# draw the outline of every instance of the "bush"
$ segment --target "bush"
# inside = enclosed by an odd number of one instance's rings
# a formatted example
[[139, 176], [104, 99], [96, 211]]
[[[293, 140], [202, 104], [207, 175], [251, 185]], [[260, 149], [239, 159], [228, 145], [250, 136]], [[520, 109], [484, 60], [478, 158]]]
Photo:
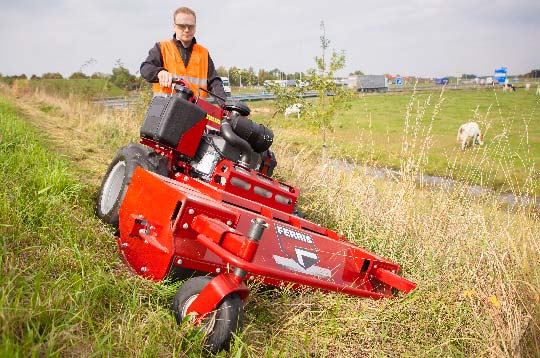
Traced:
[[43, 79], [63, 79], [63, 77], [60, 73], [56, 72], [52, 73], [53, 72], [46, 72], [48, 73], [44, 73], [42, 76]]
[[68, 78], [71, 79], [87, 79], [88, 77], [87, 75], [80, 71], [76, 72], [75, 72]]

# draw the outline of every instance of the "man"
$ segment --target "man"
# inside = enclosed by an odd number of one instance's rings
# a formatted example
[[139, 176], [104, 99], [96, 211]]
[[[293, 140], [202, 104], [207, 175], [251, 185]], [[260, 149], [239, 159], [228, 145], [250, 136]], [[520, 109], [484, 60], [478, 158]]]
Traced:
[[140, 70], [141, 76], [149, 82], [154, 83], [153, 88], [154, 93], [171, 93], [172, 78], [176, 75], [182, 77], [188, 82], [195, 95], [200, 94], [201, 97], [207, 97], [207, 93], [198, 88], [206, 89], [221, 97], [226, 97], [222, 82], [215, 69], [214, 64], [206, 48], [198, 44], [194, 36], [196, 28], [196, 15], [194, 11], [186, 7], [180, 7], [173, 14], [174, 25], [173, 23], [174, 34], [172, 39], [159, 42], [150, 50], [147, 58], [141, 65]]

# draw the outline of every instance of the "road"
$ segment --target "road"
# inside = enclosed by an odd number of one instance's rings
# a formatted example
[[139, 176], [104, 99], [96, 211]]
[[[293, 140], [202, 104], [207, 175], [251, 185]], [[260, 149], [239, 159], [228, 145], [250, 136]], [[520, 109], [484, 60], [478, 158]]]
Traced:
[[[136, 103], [138, 98], [137, 96], [125, 97], [118, 96], [116, 97], [108, 97], [94, 100], [93, 103], [109, 107], [114, 107], [119, 108], [132, 106]], [[250, 94], [244, 94], [232, 95], [227, 99], [245, 102], [268, 100], [274, 100], [275, 96], [270, 93], [260, 92], [262, 93]], [[440, 91], [443, 86], [425, 86], [421, 87], [411, 87], [389, 88], [388, 93], [399, 92], [409, 92], [414, 90], [419, 91]], [[446, 86], [445, 90], [472, 90], [470, 89], [484, 88], [478, 85], [461, 85], [459, 86], [452, 85]], [[307, 98], [317, 96], [317, 92], [307, 92], [304, 97]], [[214, 102], [210, 97], [209, 102]]]

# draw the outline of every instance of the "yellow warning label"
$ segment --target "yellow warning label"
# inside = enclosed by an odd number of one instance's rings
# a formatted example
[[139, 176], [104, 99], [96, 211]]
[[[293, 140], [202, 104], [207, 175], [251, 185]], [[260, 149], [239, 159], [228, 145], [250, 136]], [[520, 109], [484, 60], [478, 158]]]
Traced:
[[221, 121], [217, 118], [212, 116], [209, 114], [208, 113], [206, 117], [209, 121], [216, 122], [214, 123], [220, 124]]

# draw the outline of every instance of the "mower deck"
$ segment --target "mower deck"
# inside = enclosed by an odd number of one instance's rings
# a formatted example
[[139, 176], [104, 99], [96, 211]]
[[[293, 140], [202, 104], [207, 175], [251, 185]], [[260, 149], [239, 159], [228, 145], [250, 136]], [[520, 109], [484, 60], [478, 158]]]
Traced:
[[[175, 267], [218, 274], [229, 273], [235, 268], [245, 271], [248, 279], [260, 280], [266, 284], [281, 286], [289, 284], [311, 287], [377, 299], [390, 296], [393, 288], [407, 293], [415, 288], [415, 284], [397, 275], [399, 265], [354, 246], [337, 233], [285, 212], [249, 200], [188, 176], [176, 181], [137, 168], [120, 209], [120, 235], [118, 245], [122, 256], [135, 273], [156, 281], [164, 279]], [[268, 224], [259, 242], [255, 244], [246, 237], [255, 218]]]

